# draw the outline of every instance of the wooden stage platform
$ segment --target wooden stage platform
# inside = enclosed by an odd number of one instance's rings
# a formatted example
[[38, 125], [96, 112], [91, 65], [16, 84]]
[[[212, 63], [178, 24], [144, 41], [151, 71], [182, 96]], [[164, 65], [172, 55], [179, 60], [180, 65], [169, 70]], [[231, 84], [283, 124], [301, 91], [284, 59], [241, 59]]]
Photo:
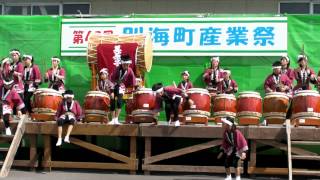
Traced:
[[[104, 156], [117, 160], [119, 163], [95, 162], [78, 162], [56, 161], [51, 158], [52, 150], [56, 145], [51, 143], [51, 138], [56, 138], [57, 125], [53, 122], [33, 122], [29, 121], [26, 125], [25, 136], [30, 139], [30, 156], [29, 160], [22, 160], [24, 161], [15, 160], [14, 165], [21, 166], [36, 167], [40, 165], [50, 170], [52, 168], [80, 168], [129, 170], [132, 173], [137, 172], [139, 165], [147, 175], [150, 171], [194, 172], [213, 173], [223, 173], [224, 169], [223, 164], [216, 166], [210, 166], [174, 164], [164, 164], [159, 162], [165, 160], [212, 148], [221, 145], [222, 130], [221, 125], [213, 125], [205, 126], [189, 125], [177, 127], [162, 125], [149, 125], [145, 124], [135, 125], [108, 125], [97, 123], [78, 123], [71, 134], [71, 143]], [[288, 168], [266, 167], [256, 167], [257, 161], [257, 144], [270, 146], [279, 149], [283, 151], [287, 151], [286, 138], [286, 127], [280, 126], [238, 126], [250, 144], [247, 167], [243, 169], [250, 174], [288, 174]], [[128, 137], [130, 139], [128, 153], [121, 154], [89, 142], [73, 137], [73, 135]], [[159, 138], [178, 138], [205, 139], [200, 143], [193, 145], [168, 151], [160, 154], [152, 154], [153, 140]], [[291, 140], [312, 141], [320, 141], [320, 128], [301, 126], [292, 129], [291, 136]], [[42, 159], [38, 157], [37, 138], [38, 135], [43, 136], [44, 143], [44, 151]], [[144, 154], [140, 157], [137, 150], [137, 138], [144, 140], [144, 147], [138, 147], [143, 149]], [[293, 147], [292, 152], [297, 154], [308, 153], [312, 153], [299, 147]], [[12, 126], [17, 126], [14, 122]]]

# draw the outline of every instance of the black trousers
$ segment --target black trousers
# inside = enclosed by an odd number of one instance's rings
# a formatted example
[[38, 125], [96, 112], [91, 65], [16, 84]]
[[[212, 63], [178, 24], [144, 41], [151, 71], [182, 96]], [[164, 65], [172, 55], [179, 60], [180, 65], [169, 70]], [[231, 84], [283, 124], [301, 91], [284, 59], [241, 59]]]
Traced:
[[174, 115], [173, 120], [173, 121], [177, 121], [178, 119], [178, 113], [179, 113], [178, 111], [179, 105], [181, 101], [181, 98], [179, 97], [174, 98], [176, 99], [165, 99], [165, 108], [166, 120], [169, 121], [170, 121], [170, 117], [172, 113]]
[[115, 111], [116, 107], [119, 109], [121, 109], [121, 108], [123, 104], [123, 94], [120, 94], [119, 91], [119, 87], [120, 89], [119, 85], [116, 85], [113, 92], [114, 92], [114, 98], [111, 98], [110, 105], [110, 111]]
[[33, 92], [31, 92], [25, 91], [24, 94], [24, 100], [25, 106], [28, 112], [31, 113], [32, 113], [32, 110], [31, 99], [33, 95]]

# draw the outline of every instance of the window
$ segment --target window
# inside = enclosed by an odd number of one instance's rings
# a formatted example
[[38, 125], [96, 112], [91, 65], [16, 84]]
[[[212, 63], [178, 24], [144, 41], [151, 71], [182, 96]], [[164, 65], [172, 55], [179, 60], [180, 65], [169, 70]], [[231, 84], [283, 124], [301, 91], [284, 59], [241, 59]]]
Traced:
[[86, 3], [81, 3], [83, 4], [63, 4], [63, 15], [68, 15], [81, 14], [79, 13], [84, 14], [90, 14], [90, 4]]
[[313, 4], [313, 13], [316, 14], [320, 14], [320, 4]]
[[289, 14], [309, 14], [310, 12], [310, 3], [308, 2], [280, 2], [279, 7], [279, 13], [282, 14], [286, 13]]
[[10, 15], [31, 15], [31, 6], [27, 5], [6, 5], [4, 9], [5, 9], [5, 13], [3, 14]]
[[33, 5], [32, 8], [32, 15], [57, 15], [61, 14], [59, 12], [60, 8], [59, 5]]

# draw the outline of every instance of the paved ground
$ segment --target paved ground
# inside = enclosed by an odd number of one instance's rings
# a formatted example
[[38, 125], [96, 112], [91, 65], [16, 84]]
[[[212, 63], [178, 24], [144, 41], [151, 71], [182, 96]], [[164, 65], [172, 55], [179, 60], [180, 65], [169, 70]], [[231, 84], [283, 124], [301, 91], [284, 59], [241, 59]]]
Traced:
[[[61, 171], [55, 170], [51, 172], [37, 172], [18, 170], [12, 170], [9, 175], [7, 179], [11, 180], [15, 179], [32, 180], [68, 180], [72, 179], [79, 180], [120, 180], [219, 180], [224, 179], [224, 175], [190, 175], [172, 174], [168, 175], [163, 173], [162, 174], [144, 175], [131, 175], [124, 173], [104, 172], [100, 171], [94, 172], [96, 171], [84, 171], [78, 170], [74, 171], [70, 170], [66, 171]], [[271, 179], [272, 180], [284, 180], [288, 178], [284, 177], [281, 177], [272, 176], [264, 177], [258, 176], [254, 178], [242, 178], [242, 180], [250, 180], [254, 179], [265, 180]], [[311, 179], [318, 179], [316, 178], [310, 178], [302, 177], [298, 178], [294, 177], [294, 180], [299, 179], [304, 179], [302, 180]]]

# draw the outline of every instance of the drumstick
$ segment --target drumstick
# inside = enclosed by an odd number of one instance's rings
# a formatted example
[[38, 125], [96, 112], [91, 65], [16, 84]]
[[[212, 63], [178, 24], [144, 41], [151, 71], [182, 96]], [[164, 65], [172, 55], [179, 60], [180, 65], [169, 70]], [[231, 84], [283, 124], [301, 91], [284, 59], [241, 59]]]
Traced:
[[177, 87], [175, 81], [173, 81], [173, 84], [175, 88]]

